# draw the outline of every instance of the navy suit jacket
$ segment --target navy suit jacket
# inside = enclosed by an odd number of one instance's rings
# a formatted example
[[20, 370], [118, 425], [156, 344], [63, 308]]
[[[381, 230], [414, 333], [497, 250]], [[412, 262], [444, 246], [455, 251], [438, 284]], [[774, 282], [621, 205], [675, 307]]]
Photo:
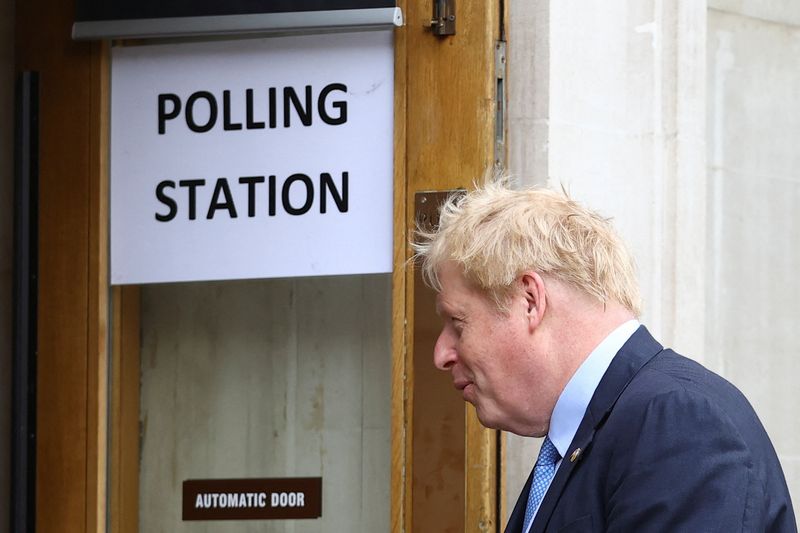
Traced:
[[[700, 365], [661, 346], [642, 325], [615, 356], [595, 392], [573, 440], [536, 515], [531, 532], [692, 532], [797, 532], [797, 527], [785, 479], [771, 442], [750, 404], [733, 385]], [[521, 533], [531, 480], [529, 476], [509, 520], [505, 533]]]

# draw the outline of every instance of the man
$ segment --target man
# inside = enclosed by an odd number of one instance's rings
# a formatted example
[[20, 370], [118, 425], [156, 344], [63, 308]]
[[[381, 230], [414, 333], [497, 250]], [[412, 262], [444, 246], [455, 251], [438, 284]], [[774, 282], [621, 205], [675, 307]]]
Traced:
[[483, 425], [526, 436], [545, 437], [541, 453], [521, 493], [505, 531], [509, 533], [554, 531], [677, 532], [797, 532], [787, 485], [771, 442], [749, 403], [733, 385], [694, 362], [662, 347], [637, 320], [640, 298], [631, 258], [608, 222], [562, 194], [546, 190], [511, 191], [504, 183], [490, 183], [460, 198], [452, 198], [441, 208], [439, 228], [424, 234], [416, 247], [427, 280], [437, 291], [437, 310], [445, 324], [434, 348], [434, 365], [451, 372], [455, 388], [474, 406]]

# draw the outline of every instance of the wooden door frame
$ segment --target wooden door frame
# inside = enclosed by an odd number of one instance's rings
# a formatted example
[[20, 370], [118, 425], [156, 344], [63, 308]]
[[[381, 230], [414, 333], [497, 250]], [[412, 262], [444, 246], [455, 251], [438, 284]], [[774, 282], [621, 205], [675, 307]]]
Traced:
[[107, 452], [108, 332], [109, 291], [108, 286], [108, 99], [108, 43], [74, 43], [69, 36], [74, 14], [73, 4], [48, 0], [33, 0], [15, 4], [15, 72], [36, 71], [40, 73], [39, 154], [39, 214], [36, 418], [36, 532], [53, 533], [68, 531], [105, 532]]
[[[37, 386], [37, 532], [42, 533], [69, 531], [104, 532], [108, 521], [112, 531], [138, 532], [138, 472], [139, 296], [137, 287], [108, 287], [108, 191], [109, 43], [76, 43], [69, 39], [73, 15], [73, 3], [33, 0], [17, 5], [15, 15], [16, 70], [38, 70], [42, 77], [40, 172], [39, 376]], [[414, 529], [413, 501], [414, 297], [419, 287], [408, 261], [414, 225], [414, 195], [422, 190], [470, 187], [494, 162], [495, 77], [494, 48], [503, 14], [503, 0], [459, 4], [457, 35], [440, 39], [424, 27], [431, 10], [431, 0], [399, 0], [406, 26], [395, 30], [394, 267], [392, 278], [392, 340], [391, 531], [404, 532]], [[481, 428], [471, 408], [465, 408], [464, 530], [497, 530], [498, 484], [498, 433]]]
[[[495, 50], [506, 15], [504, 1], [458, 3], [456, 36], [435, 37], [427, 26], [431, 18], [431, 2], [427, 0], [398, 1], [404, 12], [405, 26], [395, 32], [395, 251], [393, 289], [392, 491], [392, 532], [424, 531], [424, 524], [415, 524], [413, 500], [414, 482], [413, 444], [414, 440], [415, 338], [420, 330], [414, 319], [414, 295], [425, 293], [409, 261], [411, 254], [409, 243], [415, 228], [414, 196], [420, 191], [469, 188], [495, 165], [495, 120], [497, 108]], [[499, 434], [482, 428], [470, 406], [465, 408], [464, 517], [464, 531], [499, 531], [498, 517], [500, 494]], [[442, 391], [442, 395], [454, 393], [451, 389]]]

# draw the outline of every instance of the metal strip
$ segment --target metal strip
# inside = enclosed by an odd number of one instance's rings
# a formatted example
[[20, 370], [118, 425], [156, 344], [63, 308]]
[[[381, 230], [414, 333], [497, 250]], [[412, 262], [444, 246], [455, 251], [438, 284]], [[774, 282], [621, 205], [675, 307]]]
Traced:
[[381, 8], [281, 13], [147, 19], [74, 22], [71, 37], [76, 40], [121, 39], [167, 37], [191, 37], [220, 35], [305, 33], [323, 31], [347, 31], [385, 29], [404, 25], [401, 8]]
[[506, 56], [506, 41], [497, 41], [495, 44], [495, 72], [496, 84], [495, 103], [496, 107], [495, 120], [494, 166], [496, 171], [504, 172], [506, 167], [506, 148], [507, 112], [506, 93], [507, 89], [505, 83], [507, 63]]
[[33, 531], [35, 523], [36, 467], [36, 384], [38, 236], [38, 140], [39, 76], [37, 72], [26, 71], [22, 73], [17, 83], [15, 151], [14, 265], [13, 306], [14, 314], [12, 376], [12, 420], [11, 531]]

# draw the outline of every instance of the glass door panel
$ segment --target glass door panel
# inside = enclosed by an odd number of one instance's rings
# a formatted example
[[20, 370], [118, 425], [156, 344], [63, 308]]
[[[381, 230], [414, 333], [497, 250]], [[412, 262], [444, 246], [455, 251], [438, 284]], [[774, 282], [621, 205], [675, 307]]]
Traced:
[[[390, 509], [391, 275], [348, 276], [193, 283], [143, 286], [141, 292], [139, 528], [140, 532], [261, 532], [388, 531]], [[186, 521], [182, 520], [182, 483], [190, 479], [292, 478], [322, 477], [322, 518], [286, 520]]]

